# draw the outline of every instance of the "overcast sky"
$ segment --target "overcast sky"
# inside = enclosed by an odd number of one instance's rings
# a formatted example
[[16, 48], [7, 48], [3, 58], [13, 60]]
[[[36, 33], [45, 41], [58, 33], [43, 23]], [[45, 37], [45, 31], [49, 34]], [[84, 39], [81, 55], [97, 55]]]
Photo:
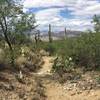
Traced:
[[41, 25], [38, 28], [41, 30], [47, 30], [48, 28], [48, 24], [51, 24], [54, 31], [60, 31], [64, 30], [64, 27], [68, 28], [66, 29], [77, 30], [83, 30], [92, 29], [93, 27], [93, 25], [91, 23], [92, 18], [94, 14], [100, 15], [100, 0], [25, 0], [24, 5], [24, 12], [27, 12], [34, 13], [36, 17], [37, 23]]

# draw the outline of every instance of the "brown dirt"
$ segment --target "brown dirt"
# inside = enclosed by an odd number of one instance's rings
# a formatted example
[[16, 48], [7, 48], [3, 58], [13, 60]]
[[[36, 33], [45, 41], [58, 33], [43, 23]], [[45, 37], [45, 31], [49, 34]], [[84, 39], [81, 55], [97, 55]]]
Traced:
[[54, 57], [52, 57], [44, 56], [43, 58], [44, 64], [43, 64], [41, 69], [37, 72], [37, 74], [42, 75], [50, 74], [51, 69], [53, 64]]
[[29, 73], [25, 74], [24, 75], [23, 73], [24, 77], [22, 80], [18, 80], [16, 77], [17, 73], [16, 74], [11, 72], [11, 70], [3, 70], [1, 71], [0, 72], [0, 100], [45, 100], [44, 88], [41, 83], [41, 81], [35, 77], [35, 76], [30, 73], [28, 74]]
[[46, 89], [47, 100], [100, 100], [100, 90], [92, 90], [78, 91], [74, 90], [74, 89], [70, 91], [63, 88], [65, 87], [57, 83], [51, 82], [50, 83], [45, 85]]
[[[96, 75], [95, 72], [88, 72], [84, 74], [82, 74], [82, 78], [80, 81], [80, 79], [76, 82], [70, 82], [73, 80], [67, 80], [65, 83], [61, 84], [58, 81], [58, 76], [56, 79], [53, 73], [51, 73], [52, 64], [53, 64], [54, 57], [45, 56], [43, 57], [44, 63], [39, 71], [35, 73], [31, 73], [28, 75], [24, 75], [24, 79], [22, 83], [21, 83], [15, 78], [14, 73], [13, 73], [10, 71], [1, 71], [0, 74], [0, 100], [100, 100], [100, 88], [92, 88], [86, 89], [82, 87], [87, 86], [89, 85], [87, 84], [94, 83], [93, 76], [97, 76], [100, 74], [96, 72]], [[95, 87], [95, 85], [93, 84], [92, 85]], [[79, 85], [80, 84], [82, 85]], [[77, 86], [78, 85], [80, 86]]]
[[[45, 63], [44, 64], [42, 67], [42, 68], [38, 73], [38, 75], [40, 75], [39, 77], [41, 78], [43, 86], [45, 87], [45, 91], [47, 98], [46, 100], [100, 100], [100, 91], [99, 87], [98, 89], [88, 88], [90, 89], [84, 89], [84, 86], [83, 85], [79, 88], [75, 85], [74, 85], [75, 83], [71, 83], [70, 80], [63, 84], [61, 84], [53, 78], [53, 74], [51, 73], [50, 72], [52, 66], [52, 62], [54, 58], [52, 57], [45, 57], [43, 58]], [[93, 73], [91, 76], [91, 72], [87, 72], [88, 73], [83, 74], [83, 80], [79, 81], [78, 82], [79, 82], [85, 85], [87, 85], [89, 85], [85, 83], [89, 83], [85, 80], [87, 80], [92, 82], [92, 76], [96, 74], [93, 74], [96, 72], [92, 72]], [[70, 88], [67, 87], [71, 86], [70, 87]], [[90, 86], [86, 86], [88, 87]], [[77, 83], [78, 84], [80, 83]]]

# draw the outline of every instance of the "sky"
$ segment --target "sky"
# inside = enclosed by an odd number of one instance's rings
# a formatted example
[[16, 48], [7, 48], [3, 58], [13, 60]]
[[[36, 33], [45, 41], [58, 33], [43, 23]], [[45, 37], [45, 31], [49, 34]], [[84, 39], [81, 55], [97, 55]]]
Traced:
[[44, 31], [48, 30], [48, 25], [51, 24], [53, 32], [54, 31], [63, 31], [66, 26], [66, 29], [70, 30], [74, 30], [85, 31], [89, 29], [93, 30], [93, 24], [91, 24], [91, 23], [93, 16], [93, 15], [97, 14], [95, 15], [100, 15], [100, 0], [25, 0], [23, 6], [24, 4], [24, 8], [23, 11], [25, 12], [34, 13], [35, 15], [35, 19], [36, 17], [37, 24], [39, 24], [38, 29], [42, 30], [40, 31]]

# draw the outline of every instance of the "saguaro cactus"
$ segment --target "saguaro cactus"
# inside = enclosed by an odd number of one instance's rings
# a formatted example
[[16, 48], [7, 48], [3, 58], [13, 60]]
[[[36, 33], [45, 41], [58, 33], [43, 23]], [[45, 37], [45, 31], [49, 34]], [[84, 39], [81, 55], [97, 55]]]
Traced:
[[40, 36], [40, 31], [38, 29], [38, 36], [37, 37], [39, 43], [41, 41]]
[[36, 45], [39, 41], [40, 43], [40, 31], [38, 29], [37, 32], [35, 35], [35, 39]]
[[49, 29], [48, 33], [49, 37], [49, 42], [52, 43], [52, 39], [51, 28], [51, 24], [49, 24]]
[[37, 38], [37, 32], [35, 35], [35, 39], [36, 45], [38, 41]]
[[67, 37], [67, 33], [66, 26], [64, 32], [65, 36], [65, 40]]

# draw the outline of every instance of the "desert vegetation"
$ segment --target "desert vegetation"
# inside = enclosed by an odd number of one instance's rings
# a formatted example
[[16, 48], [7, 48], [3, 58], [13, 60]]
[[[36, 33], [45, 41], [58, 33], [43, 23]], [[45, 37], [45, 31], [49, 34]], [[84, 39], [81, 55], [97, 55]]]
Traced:
[[[81, 99], [82, 100], [88, 100], [88, 97], [92, 100], [98, 100], [100, 99], [100, 95], [98, 95], [100, 92], [100, 16], [96, 15], [93, 16], [93, 21], [90, 23], [94, 25], [94, 29], [92, 32], [92, 30], [81, 32], [81, 34], [77, 36], [72, 37], [68, 37], [67, 30], [67, 28], [64, 28], [64, 34], [63, 38], [58, 39], [54, 41], [53, 35], [53, 31], [52, 26], [50, 23], [48, 26], [48, 41], [46, 41], [42, 40], [41, 35], [41, 31], [37, 29], [38, 25], [36, 22], [35, 15], [32, 13], [24, 13], [23, 10], [23, 5], [21, 5], [21, 1], [19, 0], [0, 0], [0, 100], [75, 100], [79, 100], [83, 94], [83, 93], [87, 93], [87, 97], [86, 95], [84, 99]], [[91, 93], [96, 93], [92, 99], [91, 94]], [[76, 97], [80, 96], [79, 98]], [[58, 90], [58, 95], [57, 93]]]

